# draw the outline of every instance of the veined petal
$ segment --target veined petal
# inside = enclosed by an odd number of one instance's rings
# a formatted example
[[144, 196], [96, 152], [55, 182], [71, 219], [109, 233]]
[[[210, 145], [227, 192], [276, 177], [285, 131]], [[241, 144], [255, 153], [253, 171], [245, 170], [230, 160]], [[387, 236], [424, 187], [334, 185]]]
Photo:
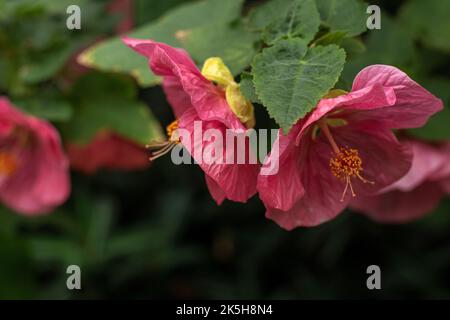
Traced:
[[[207, 121], [214, 120], [221, 122], [228, 128], [244, 128], [243, 125], [231, 110], [226, 100], [224, 91], [217, 87], [203, 76], [187, 53], [181, 49], [174, 48], [168, 45], [150, 40], [143, 40], [127, 38], [123, 38], [123, 41], [135, 51], [148, 58], [150, 67], [154, 73], [168, 79], [163, 81], [165, 91], [168, 96], [168, 100], [172, 105], [178, 117], [192, 105], [196, 110], [200, 119]], [[178, 95], [183, 90], [185, 94]], [[187, 96], [190, 100], [189, 106], [188, 101]]]
[[[229, 200], [240, 202], [245, 202], [256, 193], [256, 182], [259, 171], [259, 165], [249, 161], [251, 151], [248, 144], [248, 139], [246, 139], [245, 147], [236, 143], [233, 150], [231, 145], [227, 145], [226, 138], [226, 128], [220, 121], [199, 121], [200, 119], [194, 110], [189, 110], [184, 113], [179, 122], [179, 128], [187, 131], [190, 135], [190, 143], [186, 143], [181, 139], [182, 144], [195, 160], [206, 174], [217, 184]], [[219, 142], [214, 139], [208, 141], [199, 139], [196, 135], [195, 126], [196, 124], [204, 134], [209, 130], [214, 130], [221, 135], [222, 154], [212, 156], [207, 150], [215, 150], [215, 146]], [[221, 197], [215, 186], [210, 181], [207, 186], [213, 188], [212, 194], [217, 202]], [[245, 162], [241, 164], [237, 163], [237, 156], [238, 152], [245, 152]], [[221, 159], [222, 163], [214, 160]], [[241, 134], [245, 134], [244, 130]]]
[[299, 198], [289, 210], [280, 210], [266, 205], [266, 217], [273, 220], [282, 227], [289, 230], [302, 226], [308, 227], [315, 226], [335, 218], [348, 204], [348, 197], [341, 201], [341, 197], [343, 189], [342, 183], [333, 176], [329, 169], [329, 156], [332, 150], [329, 144], [319, 139], [315, 141], [311, 141], [307, 139], [303, 139], [299, 147], [305, 149], [301, 151], [304, 156], [298, 168], [301, 175], [304, 192], [303, 196]]
[[296, 140], [297, 144], [307, 128], [325, 116], [332, 118], [339, 118], [348, 117], [348, 114], [359, 114], [363, 111], [395, 105], [396, 101], [395, 93], [392, 88], [386, 88], [379, 84], [375, 84], [370, 86], [338, 96], [334, 98], [329, 98], [321, 99], [318, 105], [307, 118]]
[[215, 180], [210, 177], [206, 174], [205, 173], [205, 178], [206, 184], [210, 193], [212, 197], [218, 205], [221, 205], [224, 200], [226, 199], [226, 195], [222, 188], [215, 182]]
[[437, 98], [410, 78], [403, 72], [395, 67], [384, 65], [373, 65], [363, 69], [355, 78], [353, 83], [352, 92], [378, 84], [386, 88], [391, 88], [395, 91], [396, 104], [373, 110], [367, 110], [363, 116], [367, 119], [376, 119], [381, 121], [387, 126], [391, 128], [413, 128], [423, 126], [427, 121], [429, 117], [443, 108], [443, 104], [441, 100]]
[[438, 178], [439, 173], [443, 170], [444, 166], [450, 162], [450, 156], [445, 156], [441, 150], [426, 143], [415, 140], [402, 141], [402, 143], [410, 147], [413, 153], [412, 165], [408, 173], [398, 181], [381, 191], [382, 193], [393, 190], [397, 190], [406, 192], [411, 191], [429, 179]]
[[[297, 201], [303, 196], [305, 191], [301, 181], [301, 171], [300, 173], [301, 163], [300, 148], [296, 146], [293, 141], [299, 128], [298, 125], [291, 130], [289, 135], [284, 135], [280, 129], [278, 138], [274, 142], [273, 146], [279, 146], [277, 151], [274, 147], [271, 153], [265, 158], [263, 167], [276, 168], [264, 176], [260, 173], [258, 177], [257, 186], [260, 199], [264, 202], [265, 206], [286, 211], [292, 208]], [[277, 162], [278, 166], [274, 167]]]
[[420, 218], [428, 213], [432, 212], [437, 206], [443, 196], [443, 192], [438, 183], [434, 182], [425, 182], [414, 189], [407, 192], [396, 190], [392, 190], [388, 192], [374, 196], [363, 196], [355, 198], [350, 205], [351, 208], [367, 215], [375, 221], [386, 223], [405, 223]]

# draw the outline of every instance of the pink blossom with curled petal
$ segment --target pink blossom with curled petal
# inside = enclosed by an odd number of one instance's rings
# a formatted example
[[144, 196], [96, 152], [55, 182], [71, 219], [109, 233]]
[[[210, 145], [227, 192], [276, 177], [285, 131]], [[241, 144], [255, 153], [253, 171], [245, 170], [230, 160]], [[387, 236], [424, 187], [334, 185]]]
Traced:
[[141, 170], [149, 167], [150, 163], [148, 160], [148, 156], [144, 146], [138, 144], [115, 133], [100, 131], [89, 144], [82, 145], [71, 142], [67, 144], [67, 152], [72, 168], [91, 175], [101, 169], [120, 170]]
[[117, 33], [124, 33], [131, 30], [134, 26], [134, 0], [111, 0], [107, 6], [107, 12], [120, 15], [120, 20], [116, 28]]
[[383, 65], [373, 65], [362, 70], [354, 80], [351, 92], [322, 99], [309, 115], [296, 123], [287, 136], [281, 133], [278, 139], [280, 147], [278, 154], [270, 153], [264, 163], [268, 163], [275, 157], [279, 157], [279, 172], [272, 176], [259, 175], [257, 187], [260, 197], [266, 208], [266, 216], [288, 230], [301, 226], [314, 226], [334, 218], [345, 208], [353, 197], [374, 194], [398, 180], [407, 173], [411, 166], [412, 152], [408, 146], [400, 144], [391, 129], [419, 127], [423, 125], [431, 115], [442, 109], [442, 102], [395, 67]]
[[8, 99], [0, 97], [0, 200], [9, 207], [20, 213], [28, 215], [35, 215], [49, 212], [68, 198], [70, 191], [70, 183], [68, 162], [63, 152], [58, 133], [52, 125], [45, 121], [22, 113], [13, 106]]
[[443, 145], [434, 145], [420, 141], [414, 140], [407, 140], [404, 143], [410, 146], [413, 151], [414, 156], [411, 168], [407, 174], [395, 183], [383, 189], [376, 196], [364, 196], [356, 198], [349, 204], [352, 208], [365, 214], [377, 221], [387, 223], [402, 223], [417, 219], [422, 217], [436, 208], [440, 201], [446, 194], [450, 194], [447, 184], [450, 179], [450, 142]]
[[[199, 164], [205, 173], [207, 187], [215, 201], [219, 204], [225, 199], [241, 202], [245, 202], [256, 193], [256, 181], [259, 170], [259, 165], [246, 162], [242, 164], [208, 163], [199, 158], [194, 151], [195, 148], [203, 150], [212, 142], [199, 141], [193, 138], [195, 121], [201, 123], [202, 130], [215, 129], [222, 133], [224, 138], [226, 129], [245, 132], [246, 128], [232, 111], [227, 101], [223, 90], [205, 78], [185, 50], [150, 40], [123, 38], [124, 42], [134, 50], [149, 59], [149, 65], [152, 71], [163, 78], [162, 87], [177, 119], [177, 128], [187, 130], [190, 134], [192, 143], [181, 143]], [[225, 143], [224, 153], [227, 149]]]
[[[449, 195], [450, 195], [450, 161], [448, 161], [446, 166], [435, 176], [433, 176], [433, 179], [438, 179], [440, 182], [440, 184], [444, 191]], [[446, 155], [450, 155], [450, 143], [448, 140], [444, 145], [442, 150], [444, 151]]]

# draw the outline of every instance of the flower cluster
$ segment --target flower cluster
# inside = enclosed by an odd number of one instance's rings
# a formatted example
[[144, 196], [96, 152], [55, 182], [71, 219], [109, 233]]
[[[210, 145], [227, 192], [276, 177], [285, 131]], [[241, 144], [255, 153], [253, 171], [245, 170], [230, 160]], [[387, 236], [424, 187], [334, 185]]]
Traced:
[[[374, 65], [364, 68], [355, 78], [350, 92], [334, 89], [322, 98], [313, 110], [297, 122], [287, 134], [279, 130], [271, 152], [258, 163], [253, 156], [254, 150], [248, 134], [256, 125], [253, 105], [242, 93], [231, 72], [219, 57], [208, 58], [200, 70], [186, 51], [156, 41], [123, 38], [125, 44], [148, 59], [151, 71], [162, 78], [162, 87], [173, 110], [174, 121], [166, 127], [167, 138], [163, 141], [151, 141], [146, 150], [141, 146], [113, 132], [100, 131], [88, 145], [80, 145], [73, 142], [66, 144], [67, 153], [66, 157], [57, 132], [49, 123], [21, 112], [5, 98], [0, 98], [0, 200], [16, 211], [26, 214], [35, 214], [48, 212], [65, 201], [70, 191], [69, 162], [74, 169], [90, 174], [102, 168], [113, 169], [142, 169], [166, 153], [182, 150], [188, 153], [204, 171], [206, 184], [213, 199], [220, 205], [225, 199], [245, 203], [257, 193], [266, 208], [266, 216], [287, 230], [302, 226], [315, 226], [330, 220], [349, 207], [380, 222], [399, 223], [418, 218], [433, 209], [444, 195], [450, 193], [450, 144], [419, 141], [404, 135], [398, 140], [396, 136], [397, 130], [421, 127], [435, 113], [443, 108], [442, 102], [395, 67], [384, 65]], [[220, 133], [213, 139], [197, 138], [197, 129]], [[229, 131], [245, 143], [237, 145], [224, 138]], [[241, 154], [245, 154], [242, 161], [235, 161]], [[207, 154], [201, 150], [216, 151]]]
[[[276, 142], [279, 147], [271, 152], [261, 164], [263, 168], [273, 161], [280, 162], [276, 172], [260, 174], [261, 166], [249, 163], [241, 164], [208, 164], [198, 161], [205, 174], [206, 182], [212, 196], [219, 204], [225, 199], [244, 202], [257, 192], [266, 207], [266, 216], [288, 230], [301, 226], [314, 226], [334, 218], [349, 205], [379, 220], [393, 222], [405, 221], [425, 214], [448, 189], [449, 169], [449, 147], [416, 146], [421, 142], [398, 141], [393, 130], [422, 127], [430, 116], [442, 109], [442, 102], [395, 67], [383, 65], [373, 65], [362, 70], [355, 78], [351, 92], [331, 90], [306, 117], [298, 121], [286, 136], [280, 131]], [[254, 126], [253, 106], [242, 95], [230, 72], [219, 58], [208, 58], [201, 72], [185, 51], [155, 41], [123, 38], [127, 45], [148, 59], [151, 70], [163, 78], [162, 86], [173, 109], [176, 120], [168, 129], [168, 138], [166, 142], [159, 142], [149, 145], [152, 160], [168, 152], [185, 139], [190, 139], [184, 146], [195, 160], [200, 160], [194, 149], [196, 144], [193, 134], [193, 123], [200, 120], [205, 128], [243, 130]], [[390, 208], [393, 197], [399, 192], [407, 199], [416, 188], [427, 188], [431, 188], [421, 198], [429, 196], [422, 206], [415, 206], [412, 211], [407, 207], [415, 204], [406, 200], [397, 203]], [[429, 156], [428, 148], [437, 164], [432, 168], [421, 165], [421, 158]], [[204, 140], [198, 140], [198, 144], [205, 144]], [[433, 192], [432, 188], [439, 188], [439, 192]], [[190, 133], [188, 137], [179, 130]]]

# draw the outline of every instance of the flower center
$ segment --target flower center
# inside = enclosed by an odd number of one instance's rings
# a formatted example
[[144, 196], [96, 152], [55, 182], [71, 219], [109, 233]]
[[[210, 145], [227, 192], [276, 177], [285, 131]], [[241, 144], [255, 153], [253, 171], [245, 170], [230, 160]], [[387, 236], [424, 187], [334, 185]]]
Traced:
[[341, 199], [343, 201], [348, 190], [350, 189], [352, 196], [356, 196], [352, 183], [352, 179], [356, 178], [365, 183], [373, 184], [374, 182], [368, 180], [362, 177], [363, 167], [363, 162], [359, 154], [358, 148], [339, 147], [335, 141], [329, 129], [326, 119], [322, 119], [318, 122], [320, 127], [327, 138], [333, 150], [333, 155], [329, 161], [329, 166], [332, 174], [338, 179], [345, 183], [345, 187]]
[[150, 153], [149, 160], [152, 161], [166, 154], [172, 150], [174, 146], [181, 142], [178, 133], [178, 120], [175, 120], [166, 127], [166, 129], [168, 140], [163, 142], [157, 142], [151, 143], [146, 146], [147, 149]]
[[12, 155], [6, 152], [0, 152], [0, 176], [6, 176], [8, 177], [15, 173], [17, 169], [17, 163], [16, 158]]
[[177, 130], [179, 126], [179, 124], [178, 120], [174, 120], [173, 122], [169, 124], [166, 128], [167, 135], [170, 141], [172, 141], [176, 143], [178, 143], [180, 142], [179, 137]]

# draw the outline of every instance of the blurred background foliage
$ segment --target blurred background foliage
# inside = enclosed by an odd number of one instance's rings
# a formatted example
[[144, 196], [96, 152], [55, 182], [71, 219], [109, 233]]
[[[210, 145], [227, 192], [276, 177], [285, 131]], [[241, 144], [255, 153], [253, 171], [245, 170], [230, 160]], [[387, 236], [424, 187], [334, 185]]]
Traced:
[[[27, 218], [2, 207], [0, 211], [0, 298], [263, 298], [450, 298], [450, 199], [445, 199], [435, 211], [419, 221], [402, 225], [380, 225], [357, 213], [348, 211], [329, 223], [310, 229], [304, 228], [286, 232], [264, 217], [264, 208], [256, 196], [244, 205], [227, 201], [218, 208], [208, 193], [202, 171], [196, 166], [174, 166], [168, 157], [154, 163], [146, 170], [135, 172], [101, 171], [89, 176], [73, 171], [72, 176], [72, 196], [66, 204], [47, 216]], [[123, 17], [109, 12], [110, 1], [92, 0], [0, 0], [0, 94], [6, 95], [27, 112], [52, 121], [61, 132], [64, 142], [89, 143], [99, 130], [109, 129], [140, 144], [161, 136], [161, 126], [171, 122], [172, 115], [157, 78], [148, 71], [146, 61], [126, 48], [117, 38], [117, 25]], [[382, 7], [382, 29], [369, 31], [351, 39], [335, 35], [324, 40], [337, 43], [347, 51], [347, 62], [338, 85], [348, 89], [354, 76], [364, 66], [376, 63], [390, 64], [399, 67], [443, 100], [447, 108], [450, 98], [450, 18], [450, 2], [439, 0], [380, 1], [370, 1]], [[247, 68], [260, 45], [252, 27], [251, 11], [262, 1], [229, 1], [133, 0], [134, 29], [129, 36], [155, 39], [186, 48], [198, 63], [212, 55], [221, 55], [236, 76]], [[411, 131], [413, 135], [438, 141], [450, 138], [450, 112], [446, 108], [425, 127]], [[73, 263], [82, 268], [82, 291], [69, 291], [66, 287], [66, 267]], [[366, 267], [372, 264], [380, 265], [382, 272], [382, 291], [369, 291], [366, 287]], [[69, 4], [78, 4], [82, 11], [82, 30], [69, 31], [66, 27], [66, 9]], [[263, 108], [256, 106], [258, 127], [276, 127]], [[77, 55], [79, 61], [95, 70], [76, 64]]]

